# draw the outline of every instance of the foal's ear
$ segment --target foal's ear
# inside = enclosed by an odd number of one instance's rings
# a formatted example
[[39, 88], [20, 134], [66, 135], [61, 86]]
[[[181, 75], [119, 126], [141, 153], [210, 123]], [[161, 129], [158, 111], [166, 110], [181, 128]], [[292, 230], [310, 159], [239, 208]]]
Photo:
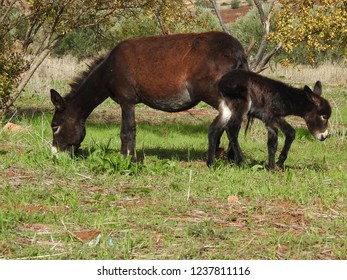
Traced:
[[304, 87], [304, 91], [307, 93], [312, 94], [313, 92], [310, 87], [309, 88], [306, 84]]
[[53, 89], [51, 89], [50, 92], [51, 96], [51, 100], [57, 111], [63, 111], [65, 108], [65, 102], [64, 100], [58, 92]]
[[309, 102], [314, 103], [313, 100], [312, 95], [313, 97], [313, 92], [310, 87], [309, 88], [306, 84], [304, 87], [304, 89], [303, 87], [305, 97]]
[[[306, 99], [310, 102], [316, 106], [320, 106], [321, 100], [322, 99], [318, 96], [316, 95], [320, 95], [321, 91], [321, 88], [320, 81], [318, 87], [316, 82], [314, 91], [312, 91], [306, 84], [304, 88]], [[317, 85], [318, 88], [320, 84], [320, 93], [316, 92], [318, 93], [315, 92], [316, 88]]]
[[317, 81], [314, 86], [313, 92], [318, 95], [321, 95], [322, 93], [322, 85], [320, 81]]

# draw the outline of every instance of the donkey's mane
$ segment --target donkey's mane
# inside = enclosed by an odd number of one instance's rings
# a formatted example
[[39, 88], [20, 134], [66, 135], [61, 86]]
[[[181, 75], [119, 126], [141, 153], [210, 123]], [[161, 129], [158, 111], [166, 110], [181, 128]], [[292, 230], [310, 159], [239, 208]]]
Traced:
[[70, 93], [65, 96], [65, 100], [69, 100], [73, 99], [76, 95], [78, 91], [79, 88], [95, 69], [99, 64], [105, 60], [106, 56], [101, 56], [92, 61], [91, 63], [87, 64], [87, 69], [79, 73], [69, 84], [71, 88]]

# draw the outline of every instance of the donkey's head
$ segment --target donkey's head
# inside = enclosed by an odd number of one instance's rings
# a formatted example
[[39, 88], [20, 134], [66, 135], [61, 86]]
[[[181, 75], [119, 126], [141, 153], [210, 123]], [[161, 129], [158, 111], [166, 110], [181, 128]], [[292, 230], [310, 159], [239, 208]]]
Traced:
[[84, 120], [82, 121], [78, 118], [77, 118], [72, 110], [68, 110], [66, 102], [60, 95], [57, 91], [51, 89], [51, 100], [55, 108], [55, 112], [52, 121], [51, 125], [53, 133], [52, 153], [54, 153], [60, 150], [64, 151], [68, 151], [72, 154], [78, 149], [85, 136], [85, 129]]
[[309, 109], [304, 116], [305, 121], [309, 130], [318, 140], [323, 141], [328, 137], [328, 120], [330, 117], [332, 111], [329, 102], [325, 99], [321, 97], [322, 91], [322, 87], [321, 82], [317, 81], [314, 87], [313, 91], [307, 86], [304, 87], [304, 92], [305, 90], [306, 97], [310, 103]]

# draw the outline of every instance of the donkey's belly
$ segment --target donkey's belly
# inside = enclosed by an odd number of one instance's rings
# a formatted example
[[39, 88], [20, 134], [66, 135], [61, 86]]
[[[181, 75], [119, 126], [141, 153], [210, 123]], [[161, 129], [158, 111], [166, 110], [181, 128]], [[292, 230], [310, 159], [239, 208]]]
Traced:
[[143, 103], [152, 108], [168, 112], [176, 112], [186, 110], [191, 108], [198, 104], [200, 100], [193, 99], [189, 91], [185, 87], [185, 89], [175, 93], [166, 93], [168, 94], [163, 93], [156, 95], [152, 95], [150, 98], [144, 94], [141, 99], [142, 103]]

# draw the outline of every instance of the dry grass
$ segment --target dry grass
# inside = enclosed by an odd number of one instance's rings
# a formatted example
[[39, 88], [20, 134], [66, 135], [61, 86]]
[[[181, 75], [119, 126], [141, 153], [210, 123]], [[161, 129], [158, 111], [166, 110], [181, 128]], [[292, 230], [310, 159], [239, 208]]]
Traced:
[[28, 83], [27, 88], [30, 92], [34, 92], [36, 94], [47, 94], [50, 88], [54, 88], [58, 90], [64, 90], [66, 93], [69, 89], [68, 83], [79, 73], [87, 68], [88, 60], [80, 61], [73, 57], [68, 56], [63, 58], [56, 58], [50, 57], [45, 60], [34, 74], [32, 78]]
[[262, 74], [267, 76], [282, 80], [289, 83], [305, 83], [312, 84], [318, 80], [320, 80], [323, 84], [332, 85], [342, 85], [346, 84], [347, 80], [347, 69], [346, 65], [340, 64], [333, 64], [328, 62], [318, 67], [314, 68], [310, 66], [306, 66], [302, 65], [290, 67], [286, 67], [279, 65], [274, 66], [267, 69]]
[[72, 56], [68, 56], [63, 58], [58, 58], [50, 57], [46, 59], [35, 73], [32, 79], [35, 80], [49, 79], [50, 78], [58, 80], [65, 80], [69, 77], [73, 76], [76, 73], [86, 68], [88, 61], [80, 61]]
[[[347, 67], [343, 64], [339, 64], [325, 63], [325, 64], [315, 68], [301, 65], [293, 67], [285, 67], [280, 65], [272, 66], [263, 72], [263, 75], [278, 79], [288, 83], [304, 83], [311, 84], [318, 80], [320, 80], [323, 84], [332, 85], [344, 85], [347, 81]], [[58, 81], [65, 81], [66, 84], [80, 72], [86, 68], [90, 60], [79, 61], [75, 58], [71, 57], [59, 58], [51, 58], [46, 59], [34, 75], [29, 85], [29, 87], [33, 88], [35, 92], [40, 92], [44, 89], [46, 91], [49, 86], [53, 86]]]

